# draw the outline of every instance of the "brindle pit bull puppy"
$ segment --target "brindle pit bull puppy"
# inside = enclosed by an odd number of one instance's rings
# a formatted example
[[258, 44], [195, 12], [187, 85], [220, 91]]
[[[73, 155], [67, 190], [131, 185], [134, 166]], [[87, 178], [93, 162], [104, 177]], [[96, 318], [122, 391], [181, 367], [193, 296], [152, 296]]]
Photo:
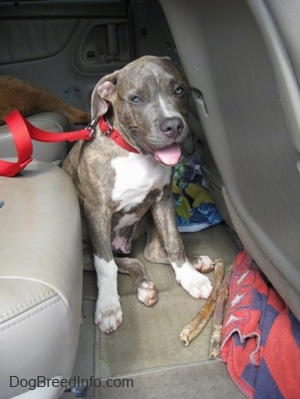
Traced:
[[[177, 163], [181, 156], [180, 144], [188, 132], [188, 127], [184, 118], [187, 114], [188, 96], [188, 86], [181, 72], [170, 59], [150, 56], [145, 56], [129, 64], [122, 69], [100, 79], [93, 92], [91, 110], [93, 119], [100, 119], [94, 140], [87, 142], [79, 142], [74, 146], [64, 163], [63, 167], [72, 178], [77, 190], [83, 216], [83, 229], [84, 241], [91, 243], [95, 268], [97, 273], [98, 297], [96, 307], [95, 322], [103, 332], [110, 333], [122, 323], [122, 313], [117, 288], [117, 270], [132, 275], [139, 300], [149, 306], [153, 305], [157, 299], [156, 291], [153, 283], [149, 281], [142, 263], [138, 260], [123, 256], [130, 253], [132, 241], [142, 232], [148, 230], [148, 237], [144, 255], [148, 261], [171, 264], [175, 272], [177, 281], [195, 298], [207, 298], [211, 291], [211, 284], [208, 278], [195, 270], [187, 258], [181, 238], [176, 226], [171, 188], [171, 167]], [[211, 269], [212, 261], [206, 256], [199, 258], [198, 263], [204, 269]]]

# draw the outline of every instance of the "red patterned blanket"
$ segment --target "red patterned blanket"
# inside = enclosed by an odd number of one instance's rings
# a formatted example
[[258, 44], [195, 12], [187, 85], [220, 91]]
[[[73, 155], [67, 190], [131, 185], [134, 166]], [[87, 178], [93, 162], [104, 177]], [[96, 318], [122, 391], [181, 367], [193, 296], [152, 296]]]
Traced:
[[226, 363], [230, 375], [238, 387], [248, 398], [263, 399], [300, 399], [300, 324], [275, 290], [267, 284], [259, 271], [253, 267], [245, 251], [242, 251], [236, 258], [230, 285], [228, 310], [224, 322], [223, 330], [222, 359]]

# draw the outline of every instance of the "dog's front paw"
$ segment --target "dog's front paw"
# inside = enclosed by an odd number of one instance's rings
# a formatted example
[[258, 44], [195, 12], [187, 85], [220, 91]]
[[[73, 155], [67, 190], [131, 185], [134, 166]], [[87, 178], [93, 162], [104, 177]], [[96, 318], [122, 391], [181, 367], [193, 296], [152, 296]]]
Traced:
[[108, 334], [112, 332], [117, 329], [122, 322], [122, 312], [121, 307], [119, 302], [112, 304], [102, 304], [97, 302], [95, 316], [94, 320], [95, 324], [99, 327], [101, 331]]
[[212, 285], [209, 279], [205, 276], [195, 270], [190, 264], [186, 262], [180, 267], [176, 268], [175, 273], [176, 271], [176, 277], [177, 281], [192, 297], [197, 298], [208, 298], [210, 294], [212, 289]]
[[157, 293], [155, 287], [153, 283], [149, 281], [144, 281], [138, 286], [136, 290], [138, 299], [146, 305], [149, 306], [153, 306], [157, 301]]

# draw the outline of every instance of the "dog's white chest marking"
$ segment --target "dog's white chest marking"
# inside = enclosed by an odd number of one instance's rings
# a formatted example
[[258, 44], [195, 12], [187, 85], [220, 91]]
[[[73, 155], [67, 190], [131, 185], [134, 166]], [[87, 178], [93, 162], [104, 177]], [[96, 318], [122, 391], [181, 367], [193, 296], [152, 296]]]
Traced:
[[157, 162], [150, 156], [146, 156], [138, 154], [131, 153], [126, 157], [119, 157], [110, 161], [116, 175], [112, 194], [112, 200], [118, 202], [117, 212], [122, 209], [127, 212], [142, 203], [151, 190], [156, 189], [161, 189], [166, 185], [170, 183], [171, 172], [171, 168], [163, 165]]

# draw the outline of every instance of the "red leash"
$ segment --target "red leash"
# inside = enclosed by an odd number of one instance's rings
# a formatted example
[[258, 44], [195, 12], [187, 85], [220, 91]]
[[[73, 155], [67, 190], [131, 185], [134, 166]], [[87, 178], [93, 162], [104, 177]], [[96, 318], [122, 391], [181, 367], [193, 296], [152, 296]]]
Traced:
[[34, 126], [30, 123], [21, 115], [19, 111], [13, 110], [5, 119], [5, 120], [11, 132], [17, 151], [18, 159], [17, 163], [0, 160], [0, 176], [13, 177], [26, 167], [26, 165], [32, 161], [32, 154], [33, 150], [32, 143], [32, 139], [44, 142], [56, 142], [67, 141], [71, 142], [79, 140], [89, 140], [93, 139], [95, 131], [95, 126], [98, 121], [92, 121], [85, 129], [76, 131], [57, 133], [52, 133], [44, 131]]

